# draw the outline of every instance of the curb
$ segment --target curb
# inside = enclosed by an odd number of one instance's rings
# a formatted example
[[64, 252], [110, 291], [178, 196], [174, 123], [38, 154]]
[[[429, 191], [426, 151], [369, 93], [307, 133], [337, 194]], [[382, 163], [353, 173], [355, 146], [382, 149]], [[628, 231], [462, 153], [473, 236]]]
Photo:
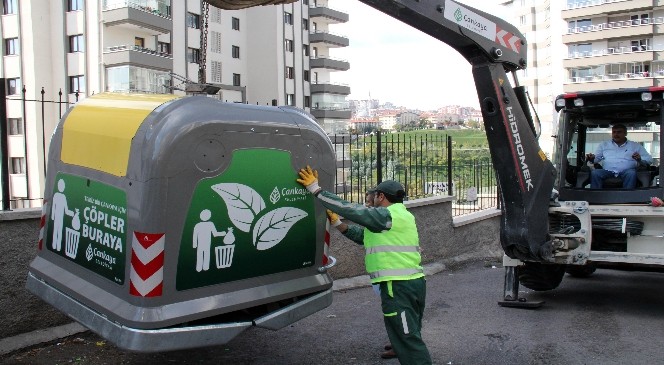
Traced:
[[30, 332], [2, 339], [0, 339], [0, 356], [20, 349], [55, 340], [83, 332], [89, 330], [76, 322], [75, 322], [69, 324], [37, 330]]
[[[352, 278], [336, 279], [333, 281], [333, 285], [332, 287], [333, 291], [340, 291], [359, 288], [363, 287], [367, 287], [371, 286], [370, 279], [368, 275], [360, 275]], [[425, 276], [430, 276], [441, 272], [446, 270], [446, 265], [442, 263], [432, 263], [423, 265], [424, 272]]]
[[[34, 331], [2, 339], [0, 339], [0, 355], [4, 355], [8, 353], [39, 344], [49, 342], [83, 332], [88, 331], [88, 329], [76, 322], [65, 325], [47, 328]], [[340, 291], [372, 286], [368, 275], [362, 275], [350, 278], [338, 279], [333, 281], [333, 291]], [[423, 266], [425, 276], [430, 276], [446, 270], [445, 264], [441, 263], [432, 263]]]

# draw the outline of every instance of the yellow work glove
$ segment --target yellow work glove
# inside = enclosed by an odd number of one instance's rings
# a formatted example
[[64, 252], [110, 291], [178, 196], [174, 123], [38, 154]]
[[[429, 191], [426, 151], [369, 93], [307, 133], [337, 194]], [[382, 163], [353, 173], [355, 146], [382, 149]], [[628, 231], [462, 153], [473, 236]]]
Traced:
[[326, 212], [331, 225], [334, 227], [335, 227], [339, 226], [342, 222], [340, 221], [339, 216], [335, 213], [328, 209]]
[[320, 190], [321, 190], [318, 184], [318, 172], [307, 165], [308, 167], [300, 169], [299, 173], [300, 179], [295, 180], [304, 186], [307, 190], [313, 194], [315, 194]]

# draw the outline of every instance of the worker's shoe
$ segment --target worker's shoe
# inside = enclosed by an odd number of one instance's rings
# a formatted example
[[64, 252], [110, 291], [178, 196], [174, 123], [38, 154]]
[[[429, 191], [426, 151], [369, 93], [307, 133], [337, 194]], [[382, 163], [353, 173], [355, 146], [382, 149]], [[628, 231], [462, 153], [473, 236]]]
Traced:
[[396, 358], [397, 356], [396, 352], [392, 349], [386, 351], [381, 354], [381, 358], [385, 359], [389, 359]]
[[387, 343], [384, 347], [385, 350], [391, 350], [392, 348], [392, 347], [391, 343]]

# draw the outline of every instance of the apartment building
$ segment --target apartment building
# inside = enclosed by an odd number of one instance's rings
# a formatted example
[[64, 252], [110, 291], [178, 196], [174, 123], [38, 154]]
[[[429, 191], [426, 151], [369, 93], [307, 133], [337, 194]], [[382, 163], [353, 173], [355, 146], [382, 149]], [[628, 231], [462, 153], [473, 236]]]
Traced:
[[348, 15], [328, 7], [328, 1], [301, 0], [290, 4], [226, 11], [209, 6], [199, 0], [35, 0], [29, 1], [3, 0], [0, 27], [3, 43], [3, 59], [0, 63], [0, 73], [5, 80], [7, 95], [6, 147], [9, 170], [0, 181], [0, 185], [9, 186], [11, 208], [21, 208], [41, 205], [49, 137], [67, 108], [92, 94], [103, 92], [135, 92], [184, 94], [191, 82], [203, 80], [220, 89], [214, 96], [224, 101], [266, 105], [290, 105], [302, 108], [312, 113], [326, 130], [331, 132], [345, 126], [350, 118], [350, 109], [345, 100], [351, 88], [330, 83], [330, 73], [349, 70], [349, 62], [332, 58], [330, 48], [349, 46], [348, 38], [328, 32], [332, 25], [348, 21]]
[[660, 85], [664, 79], [664, 61], [659, 60], [661, 52], [664, 51], [664, 34], [661, 29], [664, 19], [664, 9], [659, 9], [658, 2], [641, 0], [623, 1], [612, 0], [590, 1], [568, 0], [567, 6], [561, 13], [568, 26], [562, 37], [562, 41], [567, 49], [563, 62], [565, 72], [564, 91], [569, 92], [590, 90], [652, 86]]

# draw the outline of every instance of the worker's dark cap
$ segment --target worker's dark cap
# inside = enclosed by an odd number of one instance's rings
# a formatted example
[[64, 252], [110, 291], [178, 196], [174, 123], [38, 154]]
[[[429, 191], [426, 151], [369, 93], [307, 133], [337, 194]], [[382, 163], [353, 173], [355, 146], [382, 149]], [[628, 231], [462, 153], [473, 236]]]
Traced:
[[386, 180], [377, 185], [373, 190], [378, 191], [394, 196], [405, 195], [405, 190], [403, 186], [399, 182], [392, 180]]

